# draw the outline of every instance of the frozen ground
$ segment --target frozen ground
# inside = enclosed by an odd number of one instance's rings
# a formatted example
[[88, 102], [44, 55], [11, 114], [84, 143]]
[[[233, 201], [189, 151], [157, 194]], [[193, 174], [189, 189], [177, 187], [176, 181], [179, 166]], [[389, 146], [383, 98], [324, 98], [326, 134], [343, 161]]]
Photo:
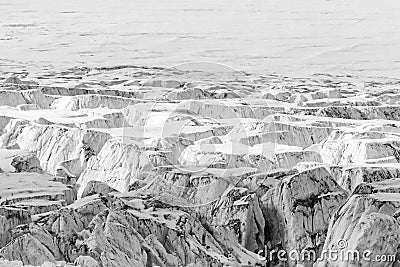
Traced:
[[[182, 67], [212, 70], [207, 72], [149, 67], [73, 68], [61, 72], [51, 71], [34, 74], [0, 77], [0, 266], [49, 266], [114, 267], [126, 266], [205, 267], [254, 267], [266, 262], [256, 254], [268, 246], [272, 249], [311, 251], [318, 255], [322, 249], [336, 249], [344, 239], [349, 249], [361, 252], [367, 247], [374, 256], [385, 255], [400, 256], [400, 104], [400, 79], [376, 78], [363, 79], [349, 75], [311, 75], [304, 79], [271, 74], [256, 76], [238, 72], [215, 72], [222, 66], [209, 64], [190, 64]], [[328, 259], [319, 262], [313, 259], [289, 260], [284, 267], [356, 267], [383, 266], [359, 260], [352, 265]], [[279, 259], [260, 266], [278, 266]]]
[[35, 1], [1, 0], [0, 5], [0, 71], [4, 72], [41, 69], [45, 67], [51, 70], [69, 68], [73, 66], [103, 66], [128, 64], [152, 66], [169, 66], [186, 62], [200, 60], [223, 63], [238, 69], [253, 72], [277, 72], [285, 75], [314, 72], [400, 77], [400, 21], [399, 17], [400, 5], [396, 0], [373, 1], [347, 0], [324, 1], [316, 0], [303, 1], [243, 0], [210, 0], [196, 1], [174, 0], [169, 1], [149, 0], [145, 1], [131, 0], [111, 1], [77, 0], [63, 1], [39, 0]]
[[[149, 267], [240, 267], [271, 266], [339, 267], [399, 266], [393, 261], [400, 258], [400, 100], [398, 9], [395, 1], [250, 1], [92, 1], [22, 1], [0, 0], [0, 267], [13, 266]], [[385, 262], [323, 258], [323, 254], [344, 249], [361, 253], [370, 252], [371, 257], [393, 256]], [[311, 257], [285, 260], [275, 257], [266, 263], [262, 256], [266, 247], [269, 251], [290, 252], [312, 252], [322, 260]]]

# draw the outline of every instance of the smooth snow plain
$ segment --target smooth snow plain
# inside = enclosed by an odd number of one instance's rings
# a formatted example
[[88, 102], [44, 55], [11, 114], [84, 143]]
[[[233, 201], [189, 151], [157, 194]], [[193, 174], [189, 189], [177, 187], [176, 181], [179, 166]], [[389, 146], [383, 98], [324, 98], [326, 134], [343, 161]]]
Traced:
[[127, 64], [168, 67], [192, 61], [208, 61], [226, 64], [236, 69], [254, 72], [275, 72], [286, 75], [308, 73], [329, 73], [367, 76], [400, 77], [400, 2], [393, 0], [310, 0], [304, 1], [278, 0], [207, 0], [197, 1], [175, 0], [164, 1], [160, 0], [121, 0], [117, 1], [101, 0], [75, 0], [63, 1], [41, 0], [32, 1], [20, 0], [1, 0], [0, 5], [0, 73], [42, 70], [60, 70], [76, 66], [113, 66]]

